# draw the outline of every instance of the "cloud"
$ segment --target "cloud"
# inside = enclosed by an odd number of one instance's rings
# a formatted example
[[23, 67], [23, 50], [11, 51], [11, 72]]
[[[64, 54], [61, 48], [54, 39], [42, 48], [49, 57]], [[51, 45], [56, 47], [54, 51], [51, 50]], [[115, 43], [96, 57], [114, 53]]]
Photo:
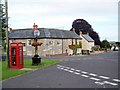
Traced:
[[[63, 28], [68, 30], [71, 28], [72, 22], [76, 19], [81, 18], [86, 20], [92, 25], [94, 29], [99, 31], [102, 33], [109, 27], [112, 27], [112, 23], [113, 24], [117, 25], [117, 17], [118, 13], [117, 12], [118, 4], [118, 0], [9, 0], [9, 18], [10, 16], [9, 23], [14, 28], [26, 28], [31, 27], [34, 22], [38, 24], [38, 26], [43, 27], [50, 27], [54, 28], [59, 27], [63, 27]], [[102, 38], [105, 34], [101, 34]], [[100, 31], [100, 29], [102, 26], [102, 30]], [[115, 26], [114, 29], [116, 29]], [[111, 32], [113, 32], [112, 30]]]
[[[106, 14], [112, 13], [110, 12], [113, 11], [113, 12], [117, 10], [114, 9], [117, 7], [117, 0], [104, 0], [106, 1], [98, 0], [100, 1], [96, 0], [90, 0], [92, 1], [84, 0], [48, 0], [50, 1], [46, 0], [28, 0], [30, 1], [26, 0], [11, 0], [11, 4], [10, 2], [9, 6], [12, 7], [10, 11], [15, 10], [15, 11], [19, 11], [20, 9], [24, 10], [23, 9], [26, 10], [26, 11], [27, 13], [30, 9], [34, 9], [35, 7], [35, 10], [40, 11], [42, 10], [43, 12], [44, 9], [48, 11], [48, 14], [50, 10], [51, 14], [57, 13], [58, 14], [70, 14], [72, 15], [85, 13], [83, 14], [101, 14], [106, 12]], [[10, 5], [14, 3], [14, 6]], [[29, 7], [29, 10], [27, 10], [25, 9], [28, 9]]]
[[[10, 12], [10, 15], [35, 15], [36, 14], [48, 13], [49, 11], [48, 11], [49, 9], [46, 8], [42, 8], [42, 9], [37, 9], [40, 8], [37, 6], [37, 7], [32, 7], [32, 8], [31, 7], [17, 7], [12, 9], [12, 11], [10, 9], [9, 12]], [[12, 11], [14, 11], [12, 12]]]

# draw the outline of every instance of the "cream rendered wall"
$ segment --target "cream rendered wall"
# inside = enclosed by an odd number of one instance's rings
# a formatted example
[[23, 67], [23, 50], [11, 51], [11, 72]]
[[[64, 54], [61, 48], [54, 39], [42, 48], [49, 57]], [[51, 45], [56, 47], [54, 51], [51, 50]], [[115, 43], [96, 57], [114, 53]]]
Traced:
[[84, 38], [81, 36], [82, 40], [82, 50], [87, 50], [91, 51], [93, 49], [90, 49], [94, 46], [94, 42], [89, 42]]
[[88, 48], [89, 44], [87, 40], [81, 36], [82, 38], [82, 50], [88, 50]]
[[[38, 50], [40, 51], [38, 51], [41, 56], [46, 56], [46, 53], [48, 55], [61, 54], [62, 52], [62, 47], [61, 46], [62, 40], [58, 39], [39, 39], [38, 42], [40, 41], [44, 44], [41, 45], [41, 48], [40, 46]], [[58, 42], [61, 44], [57, 45], [57, 43]], [[50, 43], [51, 43], [51, 44], [50, 45]]]
[[[69, 45], [73, 44], [72, 43], [72, 39], [38, 39], [38, 42], [42, 42], [43, 44], [40, 46], [38, 46], [38, 55], [42, 56], [46, 56], [46, 53], [48, 55], [52, 55], [66, 53], [66, 51], [69, 55], [73, 52], [70, 48], [69, 50]], [[31, 45], [30, 46], [29, 44], [29, 40], [31, 40], [31, 44], [34, 42], [34, 39], [18, 39], [16, 40], [10, 40], [10, 42], [16, 41], [20, 42], [25, 43], [25, 46], [23, 47], [24, 51], [24, 55], [34, 56], [35, 52], [35, 47]], [[73, 39], [73, 43], [75, 44], [75, 39]], [[80, 40], [77, 40], [78, 44]]]
[[[39, 49], [38, 54], [42, 56], [46, 56], [46, 53], [48, 55], [52, 55], [66, 53], [67, 52], [69, 56], [73, 51], [70, 49], [69, 50], [69, 45], [73, 44], [72, 43], [72, 39], [40, 39], [39, 38], [38, 43], [39, 41], [43, 43], [41, 46], [42, 47], [39, 47], [38, 51]], [[48, 45], [51, 40], [53, 43], [52, 45]], [[73, 39], [73, 43], [75, 44], [75, 39]], [[78, 44], [79, 42], [80, 41], [82, 40], [77, 40]]]
[[[66, 53], [66, 49], [68, 53], [69, 48], [68, 44], [69, 46], [69, 40], [67, 39], [41, 39], [39, 40], [43, 42], [41, 43], [43, 43], [39, 49], [39, 54], [42, 56], [46, 56], [46, 53], [48, 55], [52, 55], [59, 54]], [[49, 42], [52, 42], [54, 44], [49, 45]]]
[[91, 49], [94, 45], [94, 42], [89, 42], [89, 45], [88, 50], [91, 51], [93, 50]]

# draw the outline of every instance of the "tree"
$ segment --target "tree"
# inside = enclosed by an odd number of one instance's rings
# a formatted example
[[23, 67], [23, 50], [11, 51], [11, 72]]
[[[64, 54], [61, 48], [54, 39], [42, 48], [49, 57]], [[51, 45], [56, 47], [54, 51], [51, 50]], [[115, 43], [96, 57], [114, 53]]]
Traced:
[[120, 47], [120, 42], [115, 42], [118, 47]]
[[6, 17], [4, 8], [5, 8], [3, 4], [0, 4], [0, 36], [2, 36], [0, 39], [1, 39], [4, 45], [4, 49], [6, 47], [5, 43], [6, 37], [6, 27], [7, 29]]
[[110, 47], [110, 44], [107, 40], [103, 40], [102, 43], [102, 48], [106, 48], [105, 49]]
[[72, 28], [69, 30], [72, 31], [74, 27], [76, 33], [79, 35], [80, 33], [78, 32], [82, 31], [83, 34], [89, 33], [90, 37], [95, 41], [95, 45], [100, 45], [101, 46], [100, 38], [99, 37], [98, 33], [95, 32], [95, 30], [94, 32], [92, 27], [86, 20], [82, 19], [78, 19], [74, 20], [72, 24]]

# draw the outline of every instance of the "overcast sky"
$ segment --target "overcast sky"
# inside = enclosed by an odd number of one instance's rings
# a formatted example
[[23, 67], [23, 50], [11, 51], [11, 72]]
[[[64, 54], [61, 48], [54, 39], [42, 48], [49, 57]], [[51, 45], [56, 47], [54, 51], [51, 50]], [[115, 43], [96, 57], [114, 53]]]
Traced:
[[14, 28], [12, 29], [28, 28], [32, 28], [33, 24], [35, 23], [37, 24], [39, 28], [56, 28], [61, 29], [70, 30], [72, 26], [72, 22], [76, 19], [84, 19], [90, 23], [88, 24], [91, 24], [93, 29], [99, 34], [101, 40], [106, 39], [110, 41], [118, 41], [118, 1], [120, 0], [8, 0], [8, 4], [9, 20], [9, 27]]

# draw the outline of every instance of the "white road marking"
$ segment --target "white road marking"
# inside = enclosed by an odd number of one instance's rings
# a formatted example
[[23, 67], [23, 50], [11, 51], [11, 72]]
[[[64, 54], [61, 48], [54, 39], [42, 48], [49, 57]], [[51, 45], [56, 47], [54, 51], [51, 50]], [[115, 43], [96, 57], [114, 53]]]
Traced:
[[62, 65], [58, 65], [56, 66], [60, 66]]
[[62, 70], [69, 71], [68, 69], [64, 69]]
[[71, 70], [76, 70], [72, 68], [71, 68]]
[[109, 77], [103, 76], [98, 76], [101, 78], [106, 79], [111, 79]]
[[74, 74], [80, 75], [80, 73], [74, 72]]
[[59, 65], [56, 66], [60, 67], [64, 67], [65, 66]]
[[88, 72], [81, 71], [83, 72], [80, 73], [87, 74]]
[[63, 70], [65, 68], [59, 68]]
[[95, 82], [95, 84], [100, 85], [104, 86], [102, 87], [105, 88], [106, 88], [103, 82]]
[[62, 67], [56, 67], [60, 69]]
[[90, 76], [85, 75], [81, 75], [82, 77], [86, 77], [86, 78]]
[[70, 70], [67, 72], [72, 72], [70, 73], [74, 72]]
[[90, 79], [98, 81], [101, 79], [91, 77]]
[[95, 83], [100, 85], [104, 85], [104, 83], [102, 82], [95, 82]]
[[107, 81], [103, 81], [103, 83], [108, 84], [115, 86], [119, 84], [116, 83], [109, 82]]
[[76, 70], [74, 71], [80, 72], [82, 70]]
[[59, 67], [64, 67], [61, 65], [56, 65]]
[[[57, 65], [58, 67], [57, 68], [61, 69], [68, 72], [73, 73], [77, 75], [80, 75], [80, 73], [77, 73], [79, 72], [84, 73], [80, 76], [85, 77], [87, 77], [85, 78], [90, 77], [91, 80], [99, 81], [102, 80], [97, 78], [91, 77], [87, 75], [91, 75], [92, 76], [98, 76], [100, 78], [105, 79], [110, 79], [110, 77], [103, 76], [99, 76], [97, 74], [91, 73], [89, 74], [88, 73], [88, 72], [83, 71], [72, 68], [59, 65]], [[118, 79], [112, 79], [112, 81], [118, 82], [116, 83], [115, 83], [107, 81], [99, 82], [94, 82], [97, 84], [102, 85], [107, 84], [115, 86], [119, 84], [116, 84], [120, 82], [120, 80]], [[77, 71], [77, 72], [74, 72], [74, 70]], [[88, 74], [86, 75], [83, 74]], [[70, 69], [70, 70], [69, 71], [69, 69]], [[72, 72], [72, 70], [73, 70], [73, 71]]]
[[93, 76], [97, 76], [97, 74], [90, 73], [89, 75]]
[[120, 80], [118, 79], [113, 79], [113, 81], [120, 82]]
[[64, 68], [70, 69], [70, 67], [66, 67]]

